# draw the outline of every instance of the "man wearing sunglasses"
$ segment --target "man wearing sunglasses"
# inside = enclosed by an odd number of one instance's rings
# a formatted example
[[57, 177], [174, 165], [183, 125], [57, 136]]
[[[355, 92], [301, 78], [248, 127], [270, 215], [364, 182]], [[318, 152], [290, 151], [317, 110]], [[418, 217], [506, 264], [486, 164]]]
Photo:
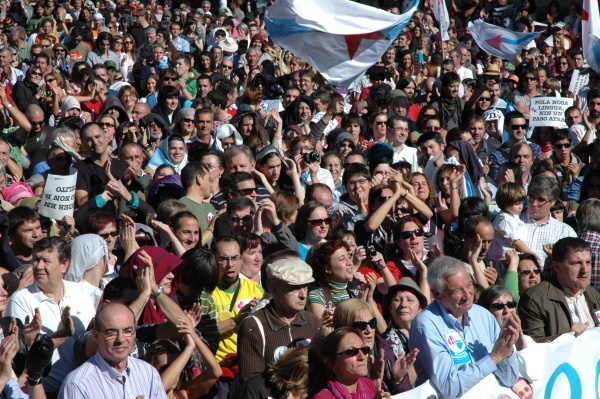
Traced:
[[513, 347], [519, 335], [519, 321], [513, 314], [509, 315], [504, 325], [500, 326], [490, 312], [474, 303], [474, 284], [464, 264], [460, 260], [447, 256], [436, 259], [429, 267], [427, 279], [434, 301], [415, 317], [411, 325], [409, 337], [409, 348], [420, 350], [414, 365], [417, 376], [416, 385], [420, 385], [428, 379], [441, 396], [447, 398], [461, 397], [478, 383], [492, 373], [500, 385], [510, 387], [517, 382], [519, 367], [518, 360]]
[[560, 240], [555, 243], [552, 250], [552, 264], [555, 274], [550, 280], [542, 282], [525, 291], [521, 296], [518, 309], [524, 334], [531, 336], [537, 342], [547, 342], [552, 341], [562, 334], [574, 332], [577, 337], [590, 328], [597, 327], [600, 323], [600, 293], [594, 288], [589, 285], [592, 267], [591, 262], [591, 249], [588, 243], [579, 238], [573, 237], [568, 237]]
[[510, 160], [510, 151], [512, 146], [520, 142], [525, 142], [529, 144], [533, 150], [535, 158], [541, 158], [541, 147], [535, 143], [527, 142], [526, 138], [527, 126], [527, 121], [522, 113], [518, 111], [511, 111], [505, 117], [505, 129], [508, 134], [508, 140], [495, 150], [491, 154], [489, 158], [490, 166], [489, 176], [495, 180], [497, 177], [500, 165]]
[[565, 185], [570, 186], [579, 175], [579, 173], [585, 164], [572, 152], [573, 148], [570, 131], [566, 129], [557, 129], [552, 132], [551, 139], [553, 150], [552, 154], [550, 158], [554, 165], [555, 170], [561, 174], [562, 178], [562, 183]]
[[321, 329], [321, 322], [317, 316], [311, 312], [304, 310], [308, 296], [308, 285], [314, 281], [311, 267], [298, 258], [277, 260], [267, 266], [266, 270], [268, 291], [273, 297], [268, 305], [244, 320], [239, 328], [238, 339], [239, 367], [239, 375], [242, 382], [246, 380], [255, 374], [263, 372], [269, 363], [278, 359], [291, 343], [295, 342], [307, 345], [310, 341]]

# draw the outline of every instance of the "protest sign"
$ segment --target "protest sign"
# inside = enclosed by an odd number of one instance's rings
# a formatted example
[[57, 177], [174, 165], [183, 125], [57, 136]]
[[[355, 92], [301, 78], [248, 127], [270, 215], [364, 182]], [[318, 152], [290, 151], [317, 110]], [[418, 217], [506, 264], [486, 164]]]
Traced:
[[569, 86], [568, 90], [574, 94], [577, 95], [582, 88], [588, 84], [589, 80], [589, 74], [580, 74], [580, 71], [576, 68], [573, 72], [571, 80]]
[[60, 220], [65, 216], [73, 216], [74, 210], [75, 195], [77, 174], [75, 173], [71, 175], [64, 176], [49, 174], [46, 181], [42, 198], [39, 204], [39, 209], [38, 213], [43, 216], [46, 216], [56, 220]]
[[[536, 343], [529, 340], [527, 348], [517, 353], [520, 365], [519, 375], [531, 382], [531, 388], [533, 395], [520, 396], [514, 392], [522, 392], [525, 382], [521, 380], [511, 388], [501, 387], [492, 373], [461, 397], [461, 399], [487, 399], [510, 398], [555, 399], [562, 398], [579, 399], [596, 398], [600, 397], [600, 388], [598, 384], [600, 373], [600, 328], [593, 328], [576, 338], [573, 333], [565, 334], [551, 343]], [[422, 385], [408, 392], [392, 396], [395, 399], [442, 399], [428, 381]]]
[[564, 114], [565, 110], [569, 107], [573, 105], [573, 99], [560, 97], [538, 97], [531, 99], [529, 127], [534, 127], [545, 126], [552, 127], [565, 128], [567, 127]]

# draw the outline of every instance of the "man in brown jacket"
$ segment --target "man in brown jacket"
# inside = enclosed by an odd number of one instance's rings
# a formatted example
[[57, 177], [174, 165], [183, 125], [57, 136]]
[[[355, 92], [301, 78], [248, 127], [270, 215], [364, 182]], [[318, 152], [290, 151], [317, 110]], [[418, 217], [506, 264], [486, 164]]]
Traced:
[[557, 241], [552, 250], [552, 264], [555, 274], [549, 281], [545, 281], [530, 288], [521, 295], [518, 312], [520, 317], [523, 333], [530, 336], [537, 342], [549, 342], [566, 333], [575, 332], [575, 336], [580, 335], [588, 329], [598, 326], [600, 322], [600, 294], [589, 283], [591, 275], [591, 250], [588, 243], [578, 238], [568, 237]]
[[311, 267], [299, 259], [281, 259], [270, 264], [266, 267], [268, 292], [274, 297], [267, 306], [259, 310], [243, 321], [239, 329], [237, 345], [238, 349], [239, 375], [241, 382], [245, 381], [254, 374], [263, 372], [268, 364], [277, 359], [288, 347], [293, 342], [297, 345], [306, 345], [321, 330], [321, 322], [316, 315], [304, 310], [308, 296], [308, 284], [314, 281]]

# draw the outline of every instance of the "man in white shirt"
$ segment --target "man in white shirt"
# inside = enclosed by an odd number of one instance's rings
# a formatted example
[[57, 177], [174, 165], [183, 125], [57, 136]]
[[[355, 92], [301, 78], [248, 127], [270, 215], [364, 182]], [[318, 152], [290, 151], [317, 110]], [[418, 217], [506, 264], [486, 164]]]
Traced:
[[409, 162], [412, 167], [412, 171], [416, 173], [418, 165], [417, 152], [416, 148], [408, 147], [405, 143], [409, 134], [409, 125], [406, 118], [398, 114], [395, 114], [388, 118], [387, 125], [388, 132], [387, 135], [387, 141], [394, 148], [393, 163], [404, 161]]
[[20, 319], [24, 324], [28, 316], [33, 325], [40, 323], [40, 331], [51, 335], [56, 348], [53, 355], [53, 366], [49, 375], [43, 379], [44, 390], [54, 397], [58, 393], [61, 385], [67, 374], [77, 367], [74, 357], [73, 346], [77, 337], [84, 332], [95, 314], [95, 308], [88, 289], [82, 284], [64, 281], [62, 277], [69, 267], [71, 253], [69, 244], [63, 239], [58, 237], [49, 237], [39, 241], [34, 245], [33, 256], [34, 283], [24, 289], [17, 291], [12, 297], [7, 308], [6, 315]]
[[455, 72], [459, 75], [461, 82], [465, 79], [470, 78], [468, 79], [473, 79], [473, 74], [470, 69], [465, 67], [465, 61], [463, 60], [463, 56], [460, 50], [456, 49], [450, 52], [450, 58], [454, 63], [455, 68]]

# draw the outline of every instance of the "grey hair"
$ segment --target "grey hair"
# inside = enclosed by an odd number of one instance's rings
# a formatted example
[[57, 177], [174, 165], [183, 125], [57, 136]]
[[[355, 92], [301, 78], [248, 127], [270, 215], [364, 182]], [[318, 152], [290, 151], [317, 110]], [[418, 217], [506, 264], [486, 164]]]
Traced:
[[446, 287], [446, 279], [457, 274], [462, 270], [467, 271], [462, 261], [449, 256], [445, 256], [436, 259], [432, 262], [428, 269], [427, 281], [431, 289], [441, 293]]
[[596, 232], [600, 232], [600, 199], [591, 198], [582, 202], [582, 203], [577, 210], [576, 214], [577, 228], [579, 233], [587, 230]]
[[260, 54], [260, 51], [255, 47], [250, 47], [246, 50], [246, 54], [247, 53], [251, 51], [254, 52], [258, 55]]
[[542, 174], [534, 177], [531, 182], [528, 189], [528, 195], [533, 194], [547, 194], [549, 201], [553, 201], [559, 198], [561, 193], [561, 189], [556, 179], [550, 177], [544, 174]]
[[27, 37], [26, 30], [22, 27], [18, 26], [18, 27], [13, 28], [13, 32], [17, 33], [21, 39], [21, 40], [25, 40]]
[[249, 32], [249, 28], [248, 28], [247, 24], [243, 23], [240, 23], [237, 27], [238, 29], [242, 29], [243, 30], [247, 33]]
[[156, 28], [152, 27], [148, 27], [145, 32], [146, 35], [151, 34], [155, 34], [157, 33]]
[[52, 139], [53, 143], [61, 134], [67, 135], [73, 138], [74, 139], [76, 139], [76, 135], [74, 131], [66, 127], [58, 127], [53, 133]]

